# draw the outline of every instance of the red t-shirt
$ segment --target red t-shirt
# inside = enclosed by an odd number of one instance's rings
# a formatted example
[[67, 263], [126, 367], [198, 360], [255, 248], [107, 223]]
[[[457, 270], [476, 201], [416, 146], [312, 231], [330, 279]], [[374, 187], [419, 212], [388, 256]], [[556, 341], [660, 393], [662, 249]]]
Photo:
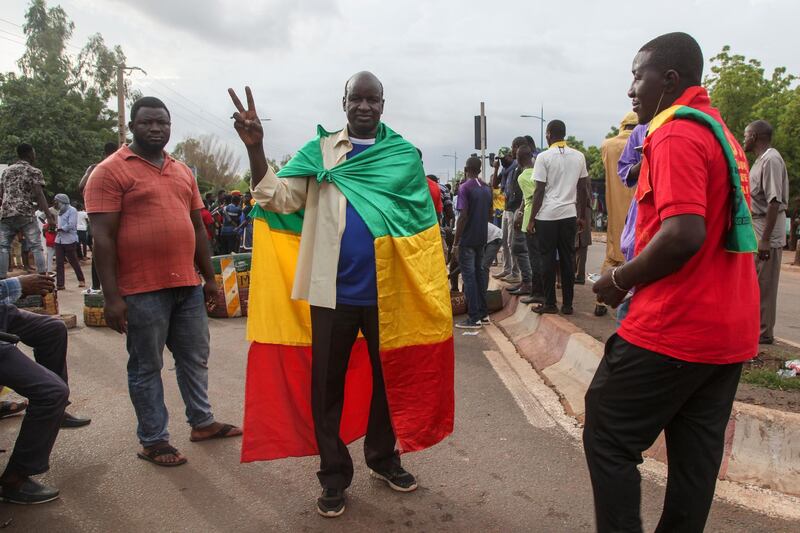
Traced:
[[164, 163], [161, 170], [140, 157], [125, 146], [99, 164], [89, 178], [84, 195], [87, 213], [119, 212], [120, 218], [117, 239], [117, 276], [118, 288], [122, 296], [154, 291], [167, 288], [198, 285], [200, 281], [194, 264], [195, 232], [189, 213], [204, 207], [195, 179], [186, 165], [165, 154]]
[[441, 191], [438, 184], [434, 181], [426, 177], [428, 184], [430, 193], [437, 215], [441, 215], [443, 211], [443, 206], [441, 198]]
[[[639, 204], [636, 226], [636, 253], [641, 252], [660, 229], [663, 221], [672, 216], [690, 214], [703, 216], [706, 224], [706, 239], [700, 250], [679, 271], [647, 285], [637, 287], [629, 312], [619, 328], [619, 335], [634, 345], [685, 361], [714, 364], [727, 364], [745, 361], [757, 355], [759, 330], [759, 292], [752, 253], [730, 253], [723, 248], [731, 216], [731, 184], [722, 148], [708, 127], [690, 120], [676, 119], [656, 129], [644, 145], [644, 159], [637, 192]], [[701, 110], [724, 124], [717, 110], [711, 107], [705, 88], [691, 87], [677, 102]], [[740, 167], [746, 173], [747, 167], [744, 151], [725, 128]], [[745, 184], [744, 189], [749, 204], [749, 186]]]
[[209, 240], [213, 240], [214, 236], [213, 230], [215, 221], [213, 217], [207, 208], [203, 207], [201, 210], [201, 215]]

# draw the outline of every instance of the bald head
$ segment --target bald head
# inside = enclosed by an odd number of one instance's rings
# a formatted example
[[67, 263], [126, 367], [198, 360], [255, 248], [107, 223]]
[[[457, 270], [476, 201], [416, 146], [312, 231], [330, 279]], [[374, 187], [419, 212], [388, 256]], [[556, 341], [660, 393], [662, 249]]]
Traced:
[[372, 73], [368, 71], [360, 71], [349, 78], [345, 84], [344, 93], [345, 98], [347, 97], [348, 93], [354, 85], [358, 84], [363, 85], [371, 85], [378, 88], [382, 99], [383, 97], [383, 86], [380, 80]]
[[766, 120], [756, 120], [748, 125], [745, 129], [743, 147], [748, 152], [756, 152], [756, 154], [762, 153], [771, 146], [773, 130], [772, 126]]
[[352, 137], [366, 139], [376, 138], [384, 106], [383, 87], [379, 79], [372, 72], [363, 71], [355, 74], [345, 83], [345, 93], [342, 101], [344, 110], [347, 116], [349, 133]]
[[767, 121], [763, 120], [756, 120], [748, 125], [747, 128], [751, 130], [755, 134], [766, 138], [771, 140], [773, 131], [772, 127]]

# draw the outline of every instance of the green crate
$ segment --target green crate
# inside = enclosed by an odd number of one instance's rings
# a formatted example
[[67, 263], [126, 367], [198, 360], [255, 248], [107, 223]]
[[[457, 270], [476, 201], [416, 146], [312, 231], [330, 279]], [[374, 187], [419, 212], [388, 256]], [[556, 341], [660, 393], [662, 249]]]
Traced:
[[43, 307], [43, 299], [41, 295], [32, 295], [20, 298], [19, 298], [15, 303], [18, 308], [24, 308]]
[[233, 255], [234, 265], [237, 272], [249, 272], [251, 269], [252, 253], [237, 253]]
[[85, 307], [96, 308], [104, 308], [104, 299], [103, 294], [84, 294], [84, 303]]

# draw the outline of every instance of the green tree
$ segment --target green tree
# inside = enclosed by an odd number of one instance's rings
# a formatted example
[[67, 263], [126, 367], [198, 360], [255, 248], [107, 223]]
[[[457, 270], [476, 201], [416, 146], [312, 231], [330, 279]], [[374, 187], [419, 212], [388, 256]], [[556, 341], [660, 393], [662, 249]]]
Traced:
[[194, 172], [197, 179], [211, 185], [215, 188], [228, 188], [241, 179], [238, 175], [239, 163], [239, 158], [230, 147], [220, 142], [218, 138], [212, 135], [204, 135], [197, 138], [190, 137], [177, 144], [172, 155], [187, 164]]
[[586, 164], [590, 179], [600, 180], [605, 178], [605, 171], [602, 159], [600, 148], [596, 146], [592, 145], [587, 148], [582, 140], [570, 135], [566, 139], [567, 145], [583, 153], [586, 160]]
[[15, 147], [21, 142], [29, 142], [36, 148], [38, 162], [47, 182], [46, 190], [51, 194], [64, 192], [73, 197], [77, 195], [77, 185], [87, 166], [99, 159], [103, 144], [116, 138], [114, 130], [116, 114], [107, 107], [107, 99], [116, 93], [115, 79], [109, 73], [125, 60], [121, 48], [108, 49], [99, 35], [92, 37], [76, 60], [65, 51], [75, 26], [61, 7], [48, 8], [45, 0], [33, 0], [26, 14], [26, 22], [23, 27], [26, 37], [26, 50], [18, 62], [20, 73], [0, 74], [0, 161], [9, 162], [15, 159]]
[[[713, 104], [717, 108], [734, 136], [741, 137], [747, 124], [758, 119], [765, 119], [774, 127], [773, 145], [782, 155], [786, 163], [790, 182], [790, 204], [789, 213], [793, 213], [800, 205], [800, 87], [796, 87], [797, 76], [788, 72], [785, 67], [776, 67], [768, 77], [760, 61], [737, 54], [731, 54], [729, 46], [725, 46], [719, 54], [712, 59], [711, 74], [704, 80]], [[794, 262], [800, 265], [800, 246]]]
[[720, 111], [728, 127], [735, 136], [742, 136], [744, 129], [753, 119], [753, 111], [761, 101], [777, 96], [788, 90], [796, 76], [786, 73], [786, 67], [775, 68], [769, 78], [764, 77], [765, 71], [758, 59], [747, 59], [744, 55], [730, 54], [730, 46], [725, 45], [719, 54], [711, 58], [711, 74], [703, 81], [708, 91], [713, 103]]

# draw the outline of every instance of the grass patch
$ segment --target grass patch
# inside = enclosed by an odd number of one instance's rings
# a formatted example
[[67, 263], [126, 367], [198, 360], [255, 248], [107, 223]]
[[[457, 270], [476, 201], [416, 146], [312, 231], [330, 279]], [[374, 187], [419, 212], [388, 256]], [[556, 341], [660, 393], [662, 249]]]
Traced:
[[747, 383], [753, 385], [775, 390], [788, 391], [800, 391], [800, 376], [792, 378], [782, 378], [778, 376], [775, 370], [759, 369], [746, 370], [742, 373], [741, 382]]

